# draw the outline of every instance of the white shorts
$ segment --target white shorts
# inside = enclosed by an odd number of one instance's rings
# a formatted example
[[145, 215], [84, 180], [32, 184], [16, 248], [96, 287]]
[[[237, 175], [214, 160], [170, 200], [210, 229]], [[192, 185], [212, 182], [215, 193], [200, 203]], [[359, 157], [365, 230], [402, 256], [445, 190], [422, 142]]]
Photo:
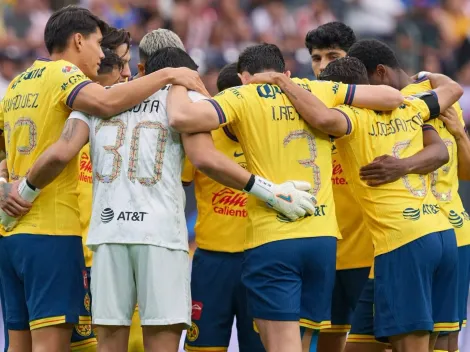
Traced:
[[189, 327], [191, 323], [191, 305], [189, 255], [186, 251], [175, 250], [149, 245], [102, 244], [97, 246], [94, 254], [91, 272], [92, 314], [92, 323], [98, 325], [130, 326], [136, 304], [138, 302], [141, 326], [163, 326], [183, 323]]

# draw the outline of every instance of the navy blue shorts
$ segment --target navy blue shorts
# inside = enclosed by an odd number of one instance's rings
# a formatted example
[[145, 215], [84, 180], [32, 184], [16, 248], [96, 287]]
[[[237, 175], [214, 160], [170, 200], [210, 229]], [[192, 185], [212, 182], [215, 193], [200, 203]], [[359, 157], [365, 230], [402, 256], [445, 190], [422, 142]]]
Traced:
[[382, 341], [388, 341], [388, 337], [418, 331], [455, 331], [459, 329], [458, 302], [458, 254], [454, 230], [447, 230], [426, 235], [390, 252], [375, 257], [374, 328], [376, 338]]
[[459, 268], [458, 299], [459, 320], [461, 327], [465, 327], [467, 323], [467, 302], [469, 293], [470, 279], [470, 245], [458, 247]]
[[336, 271], [336, 276], [334, 289], [332, 298], [331, 319], [331, 329], [324, 330], [324, 332], [340, 333], [343, 332], [345, 333], [350, 331], [351, 327], [352, 316], [363, 289], [368, 279], [370, 267], [362, 268], [339, 270]]
[[[87, 350], [92, 346], [97, 346], [97, 340], [92, 328], [91, 324], [86, 324], [80, 325], [76, 324], [74, 328], [72, 333], [71, 342], [71, 348], [72, 352], [77, 352], [83, 350]], [[84, 303], [85, 309], [88, 311], [91, 306], [92, 302], [91, 291], [88, 296], [85, 297]], [[86, 272], [87, 270], [88, 287], [92, 287], [89, 285], [91, 284], [90, 267], [86, 267]]]
[[239, 348], [241, 352], [260, 352], [265, 351], [258, 334], [253, 329], [253, 317], [248, 314], [246, 298], [246, 290], [241, 281], [243, 258], [243, 253], [225, 253], [196, 249], [193, 259], [191, 279], [192, 309], [192, 322], [191, 333], [186, 336], [185, 351], [214, 351], [216, 347], [223, 351], [228, 348], [231, 336], [234, 317], [236, 318]]
[[245, 259], [243, 266], [242, 280], [247, 289], [249, 311], [254, 318], [276, 321], [300, 321], [301, 326], [312, 329], [323, 329], [331, 327], [331, 302], [335, 279], [336, 265], [336, 247], [337, 239], [333, 237], [315, 237], [307, 238], [282, 240], [268, 243], [258, 247], [245, 251]]
[[89, 287], [85, 265], [81, 237], [77, 236], [66, 236], [17, 234], [7, 237], [0, 237], [0, 275], [3, 281], [2, 285], [5, 304], [6, 323], [9, 330], [32, 330], [44, 327], [67, 323], [76, 324], [92, 324], [89, 309], [85, 303], [89, 296]]

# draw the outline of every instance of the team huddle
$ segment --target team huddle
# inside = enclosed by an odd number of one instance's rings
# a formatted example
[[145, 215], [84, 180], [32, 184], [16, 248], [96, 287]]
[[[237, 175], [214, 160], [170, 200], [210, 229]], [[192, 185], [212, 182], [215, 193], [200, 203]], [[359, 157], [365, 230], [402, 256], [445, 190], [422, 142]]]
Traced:
[[[306, 42], [317, 81], [291, 77], [280, 51], [274, 44], [251, 45], [242, 52], [237, 61], [222, 68], [217, 83], [219, 94], [211, 98], [197, 72], [198, 68], [175, 33], [163, 29], [146, 34], [139, 46], [139, 73], [131, 78], [129, 32], [111, 27], [84, 8], [69, 6], [54, 13], [47, 23], [44, 39], [51, 58], [41, 58], [12, 81], [0, 105], [0, 126], [6, 159], [0, 164], [0, 217], [3, 227], [0, 238], [0, 295], [10, 352], [118, 351], [177, 351], [183, 330], [187, 330], [185, 351], [227, 351], [235, 318], [241, 352], [380, 352], [390, 349], [397, 352], [458, 351], [458, 333], [466, 324], [466, 310], [470, 277], [470, 219], [458, 195], [459, 179], [470, 180], [470, 143], [458, 101], [464, 90], [445, 75], [422, 72], [411, 78], [402, 70], [391, 48], [376, 40], [357, 40], [352, 30], [341, 22], [328, 23], [307, 33]], [[197, 246], [190, 269], [184, 186], [194, 182], [198, 211], [195, 230]]]

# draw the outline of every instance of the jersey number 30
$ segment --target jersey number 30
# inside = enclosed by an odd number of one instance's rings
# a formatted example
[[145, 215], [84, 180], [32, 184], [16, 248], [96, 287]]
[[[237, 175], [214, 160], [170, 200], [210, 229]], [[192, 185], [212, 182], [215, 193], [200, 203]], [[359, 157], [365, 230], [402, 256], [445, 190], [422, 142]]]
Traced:
[[[136, 180], [144, 186], [153, 186], [162, 178], [162, 170], [166, 144], [168, 135], [168, 131], [162, 123], [154, 121], [140, 121], [134, 128], [132, 132], [131, 142], [129, 154], [129, 164], [127, 174], [130, 181], [134, 183]], [[122, 157], [118, 151], [124, 144], [127, 127], [123, 121], [119, 120], [111, 120], [109, 121], [103, 121], [98, 124], [95, 129], [95, 135], [102, 128], [106, 126], [113, 126], [117, 128], [117, 133], [116, 140], [114, 145], [108, 145], [103, 147], [107, 154], [113, 155], [112, 169], [109, 174], [103, 174], [97, 171], [96, 176], [99, 181], [105, 183], [112, 183], [120, 174], [122, 166]], [[137, 170], [139, 159], [139, 152], [140, 134], [143, 129], [152, 129], [158, 131], [158, 137], [152, 172], [152, 176], [146, 177], [137, 177]]]

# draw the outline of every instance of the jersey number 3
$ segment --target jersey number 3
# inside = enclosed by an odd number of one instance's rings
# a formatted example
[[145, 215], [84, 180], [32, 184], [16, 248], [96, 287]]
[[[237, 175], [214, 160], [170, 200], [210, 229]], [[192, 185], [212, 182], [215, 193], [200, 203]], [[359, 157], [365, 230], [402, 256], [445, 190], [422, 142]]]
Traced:
[[[133, 128], [129, 154], [129, 163], [127, 175], [132, 184], [137, 180], [142, 186], [153, 186], [161, 179], [165, 150], [168, 134], [168, 130], [164, 127], [162, 123], [154, 121], [141, 121]], [[95, 134], [97, 134], [101, 128], [108, 126], [112, 126], [117, 128], [117, 133], [116, 140], [114, 145], [108, 145], [103, 147], [107, 154], [113, 155], [112, 168], [110, 174], [103, 174], [97, 171], [96, 176], [99, 181], [105, 183], [112, 183], [120, 174], [122, 166], [122, 157], [118, 151], [124, 144], [127, 127], [123, 121], [119, 120], [101, 121], [96, 127]], [[152, 129], [158, 132], [157, 146], [154, 159], [152, 175], [148, 177], [137, 177], [137, 171], [139, 160], [139, 152], [140, 134], [143, 129]]]

